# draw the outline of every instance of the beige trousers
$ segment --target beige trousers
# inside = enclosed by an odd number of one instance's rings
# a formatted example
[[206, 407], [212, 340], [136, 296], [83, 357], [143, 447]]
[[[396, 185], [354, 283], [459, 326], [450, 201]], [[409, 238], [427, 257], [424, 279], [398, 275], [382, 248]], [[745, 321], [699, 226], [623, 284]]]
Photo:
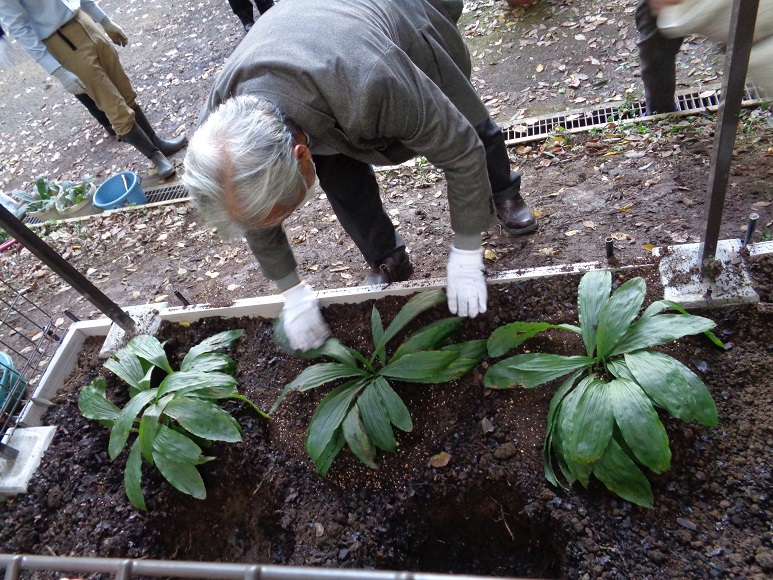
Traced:
[[43, 42], [48, 50], [64, 68], [76, 75], [84, 83], [88, 94], [106, 115], [117, 135], [123, 135], [129, 132], [134, 125], [135, 115], [133, 108], [136, 104], [136, 94], [119, 60], [118, 54], [110, 40], [101, 28], [86, 14], [79, 10], [76, 16]]

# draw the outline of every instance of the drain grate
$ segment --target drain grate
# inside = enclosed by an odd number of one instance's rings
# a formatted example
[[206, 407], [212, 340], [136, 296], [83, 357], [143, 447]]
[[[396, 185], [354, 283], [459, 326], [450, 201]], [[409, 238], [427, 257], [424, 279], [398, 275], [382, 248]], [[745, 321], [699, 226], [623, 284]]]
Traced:
[[[582, 109], [567, 111], [563, 113], [525, 119], [509, 127], [502, 128], [508, 145], [528, 142], [548, 138], [560, 127], [567, 132], [579, 132], [602, 127], [611, 122], [632, 121], [640, 119], [645, 114], [645, 103], [641, 101], [587, 110]], [[718, 106], [720, 98], [720, 86], [699, 91], [676, 94], [678, 111], [670, 115], [686, 115], [699, 113]], [[746, 85], [741, 106], [748, 107], [759, 105], [765, 99], [763, 94], [755, 85]]]
[[180, 200], [189, 197], [187, 190], [182, 184], [176, 184], [175, 185], [161, 186], [147, 190], [145, 193], [149, 203], [163, 202], [167, 201]]

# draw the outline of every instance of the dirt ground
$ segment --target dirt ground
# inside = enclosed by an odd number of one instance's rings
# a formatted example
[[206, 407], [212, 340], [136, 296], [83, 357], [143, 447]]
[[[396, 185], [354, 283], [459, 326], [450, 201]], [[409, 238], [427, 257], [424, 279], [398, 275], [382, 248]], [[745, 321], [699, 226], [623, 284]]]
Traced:
[[[623, 260], [646, 258], [652, 245], [700, 241], [715, 118], [709, 114], [614, 128], [592, 134], [564, 135], [511, 148], [512, 166], [523, 173], [523, 194], [540, 214], [540, 229], [534, 234], [515, 238], [496, 226], [485, 233], [488, 272], [604, 258], [604, 238], [614, 236], [617, 256]], [[467, 2], [462, 26], [474, 59], [474, 80], [499, 123], [506, 126], [526, 116], [641, 98], [631, 2], [543, 2], [526, 9], [510, 9], [504, 1]], [[190, 302], [227, 304], [236, 299], [275, 293], [242, 242], [223, 243], [185, 203], [44, 228], [42, 236], [114, 301], [123, 306], [158, 302], [180, 293]], [[202, 101], [224, 60], [244, 34], [226, 3], [210, 0], [194, 7], [184, 2], [107, 2], [102, 5], [126, 30], [132, 43], [119, 51], [151, 120], [167, 135], [193, 131]], [[7, 192], [29, 185], [36, 174], [75, 177], [87, 171], [101, 180], [119, 170], [137, 170], [147, 188], [159, 183], [146, 161], [130, 148], [109, 139], [83, 108], [30, 61], [9, 69], [0, 81], [0, 188]], [[442, 277], [451, 236], [442, 174], [418, 161], [414, 166], [379, 172], [385, 206], [406, 239], [418, 277]], [[285, 222], [303, 275], [317, 289], [358, 285], [364, 278], [367, 267], [321, 195]], [[755, 241], [770, 236], [771, 127], [759, 109], [745, 112], [730, 181], [721, 237], [741, 237], [751, 211], [760, 213]], [[101, 314], [26, 251], [2, 254], [2, 277], [17, 284], [59, 320], [65, 307], [81, 319]], [[679, 89], [701, 89], [721, 78], [722, 56], [716, 45], [691, 37], [678, 57]]]
[[[579, 577], [668, 577], [674, 569], [683, 577], [747, 577], [771, 572], [769, 492], [770, 408], [768, 310], [751, 308], [730, 312], [718, 323], [740, 348], [719, 355], [692, 341], [682, 358], [708, 361], [707, 381], [721, 409], [720, 429], [706, 430], [669, 423], [677, 467], [654, 482], [658, 507], [649, 513], [607, 497], [602, 490], [557, 492], [542, 480], [539, 447], [549, 393], [487, 393], [473, 382], [463, 396], [445, 385], [426, 398], [411, 394], [411, 406], [427, 426], [404, 441], [413, 451], [408, 469], [396, 469], [404, 456], [383, 459], [402, 475], [370, 504], [358, 504], [386, 480], [350, 461], [326, 483], [310, 477], [301, 437], [314, 401], [289, 402], [288, 431], [283, 435], [245, 411], [238, 416], [249, 435], [237, 453], [219, 452], [207, 480], [212, 496], [204, 508], [193, 500], [174, 506], [173, 491], [150, 478], [159, 499], [147, 516], [134, 513], [123, 495], [120, 469], [106, 458], [106, 431], [74, 412], [76, 378], [51, 416], [61, 450], [29, 499], [5, 504], [2, 551], [216, 559], [227, 553], [232, 560], [452, 571], [447, 562], [475, 562], [454, 572]], [[485, 233], [487, 273], [604, 259], [606, 236], [615, 238], [615, 254], [624, 265], [651, 260], [651, 247], [701, 240], [715, 123], [712, 113], [554, 137], [511, 148], [512, 166], [523, 173], [523, 194], [541, 216], [536, 233], [517, 238], [494, 226]], [[467, 2], [462, 26], [474, 57], [474, 82], [499, 123], [504, 126], [550, 112], [640, 100], [632, 1], [545, 0], [527, 9], [510, 10], [503, 1]], [[185, 202], [97, 216], [81, 222], [43, 226], [41, 236], [120, 306], [176, 301], [175, 291], [192, 303], [228, 304], [237, 299], [275, 293], [243, 243], [222, 241]], [[191, 133], [213, 78], [244, 33], [223, 0], [182, 1], [105, 0], [100, 5], [130, 34], [131, 46], [118, 50], [150, 119], [166, 134]], [[78, 103], [30, 61], [5, 71], [0, 80], [0, 191], [29, 187], [36, 174], [73, 178], [88, 172], [100, 181], [121, 170], [137, 170], [147, 188], [159, 184], [147, 161], [129, 147], [110, 139]], [[407, 242], [418, 279], [443, 277], [451, 236], [443, 175], [418, 161], [410, 166], [378, 171], [385, 206]], [[751, 211], [760, 215], [753, 241], [772, 238], [773, 129], [764, 110], [745, 110], [739, 128], [720, 237], [742, 238]], [[321, 194], [286, 222], [302, 275], [317, 289], [358, 285], [367, 268]], [[101, 316], [97, 309], [19, 246], [0, 255], [1, 275], [65, 326], [65, 309], [83, 319]], [[721, 81], [723, 62], [719, 46], [691, 37], [678, 57], [679, 89], [701, 90]], [[571, 317], [572, 289], [559, 289], [559, 298], [542, 287], [515, 293], [524, 306], [515, 315]], [[269, 357], [258, 367], [246, 356], [253, 347], [270, 345], [270, 330], [256, 326], [239, 350], [244, 377], [284, 359]], [[177, 518], [194, 527], [218, 515], [227, 519], [212, 525], [219, 540], [208, 547], [172, 527]], [[249, 393], [263, 404], [273, 402], [274, 391], [301, 363], [291, 360], [264, 390]], [[502, 463], [494, 454], [510, 440], [511, 429], [519, 429], [526, 452]], [[443, 473], [427, 467], [426, 456], [442, 450], [465, 458]], [[215, 484], [233, 474], [241, 499], [224, 514], [217, 514], [232, 490]], [[472, 555], [476, 534], [499, 548], [487, 561]], [[328, 311], [328, 322], [342, 336], [351, 312]], [[481, 438], [480, 421], [485, 417], [501, 420], [502, 429]], [[255, 521], [264, 528], [258, 541], [237, 531]], [[72, 513], [66, 531], [43, 513]], [[310, 506], [296, 507], [299, 496], [313, 498], [319, 514], [309, 519]], [[444, 529], [471, 531], [456, 544], [449, 535], [434, 537]], [[412, 546], [400, 544], [402, 536], [431, 538]], [[255, 463], [239, 455], [247, 448], [261, 456]], [[441, 502], [432, 504], [428, 491], [439, 486]], [[490, 503], [478, 491], [493, 483]], [[266, 494], [250, 495], [265, 480]], [[491, 316], [478, 324], [481, 331], [494, 322]], [[512, 556], [514, 542], [525, 550]], [[179, 170], [183, 154], [173, 157]]]

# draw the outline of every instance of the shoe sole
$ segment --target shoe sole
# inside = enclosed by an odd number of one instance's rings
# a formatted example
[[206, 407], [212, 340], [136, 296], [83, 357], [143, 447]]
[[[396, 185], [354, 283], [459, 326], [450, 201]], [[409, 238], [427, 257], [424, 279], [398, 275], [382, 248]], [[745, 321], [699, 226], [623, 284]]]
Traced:
[[538, 223], [536, 220], [532, 225], [522, 228], [512, 228], [507, 226], [503, 221], [499, 220], [499, 223], [501, 227], [511, 234], [516, 235], [522, 235], [534, 232], [538, 229]]

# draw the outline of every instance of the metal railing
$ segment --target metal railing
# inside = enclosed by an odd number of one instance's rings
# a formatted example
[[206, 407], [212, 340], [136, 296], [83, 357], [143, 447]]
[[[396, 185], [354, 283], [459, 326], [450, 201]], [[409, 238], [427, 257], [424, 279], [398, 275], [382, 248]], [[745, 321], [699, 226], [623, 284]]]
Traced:
[[[422, 573], [279, 566], [207, 562], [75, 557], [0, 554], [0, 568], [5, 570], [5, 580], [18, 580], [20, 571], [47, 571], [114, 574], [117, 580], [124, 580], [137, 576], [175, 578], [190, 578], [248, 580], [453, 580], [482, 580], [493, 577]], [[498, 576], [498, 580], [509, 580]]]

